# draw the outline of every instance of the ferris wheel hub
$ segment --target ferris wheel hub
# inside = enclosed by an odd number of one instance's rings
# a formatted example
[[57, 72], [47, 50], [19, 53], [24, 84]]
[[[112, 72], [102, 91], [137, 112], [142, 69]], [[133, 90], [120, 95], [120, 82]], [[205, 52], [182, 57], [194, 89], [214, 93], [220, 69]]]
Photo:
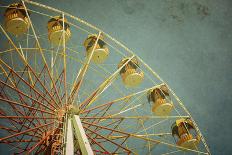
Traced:
[[80, 111], [79, 107], [75, 105], [68, 105], [67, 109], [68, 113], [68, 114], [73, 115], [79, 115]]

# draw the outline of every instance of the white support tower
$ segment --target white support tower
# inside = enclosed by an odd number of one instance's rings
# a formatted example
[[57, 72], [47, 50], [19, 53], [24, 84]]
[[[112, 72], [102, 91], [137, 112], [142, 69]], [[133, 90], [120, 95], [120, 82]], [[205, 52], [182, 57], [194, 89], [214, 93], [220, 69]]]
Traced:
[[67, 130], [67, 139], [66, 146], [65, 155], [74, 155], [74, 145], [73, 130], [72, 125], [72, 121], [69, 117], [68, 121]]
[[73, 115], [72, 117], [68, 119], [67, 135], [65, 136], [67, 136], [66, 140], [67, 138], [65, 153], [67, 155], [73, 155], [74, 153], [75, 148], [74, 147], [74, 138], [73, 134], [77, 138], [80, 149], [82, 154], [85, 155], [94, 155], [94, 154], [91, 147], [86, 135], [83, 127], [79, 116], [77, 115]]

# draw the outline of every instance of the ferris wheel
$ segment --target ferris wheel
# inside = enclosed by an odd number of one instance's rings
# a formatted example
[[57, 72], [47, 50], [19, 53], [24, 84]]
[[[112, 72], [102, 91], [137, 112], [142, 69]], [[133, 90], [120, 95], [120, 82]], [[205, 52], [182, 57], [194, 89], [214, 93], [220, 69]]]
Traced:
[[4, 18], [0, 26], [1, 41], [0, 48], [0, 154], [63, 154], [67, 155], [78, 154], [88, 155], [99, 154], [149, 154], [210, 154], [209, 149], [196, 123], [181, 101], [165, 82], [146, 63], [123, 44], [101, 30], [77, 17], [49, 6], [28, 0], [24, 0], [16, 3], [1, 6], [1, 13]]

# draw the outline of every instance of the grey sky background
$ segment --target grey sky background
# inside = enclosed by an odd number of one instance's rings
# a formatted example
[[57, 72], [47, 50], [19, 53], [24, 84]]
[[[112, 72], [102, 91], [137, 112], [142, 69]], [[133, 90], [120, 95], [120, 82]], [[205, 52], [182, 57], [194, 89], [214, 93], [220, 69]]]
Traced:
[[232, 116], [231, 112], [232, 108], [232, 83], [232, 9], [232, 0], [226, 0], [221, 1], [215, 0], [64, 0], [51, 0], [47, 1], [41, 0], [36, 1], [65, 11], [73, 15], [81, 18], [101, 29], [126, 45], [131, 49], [139, 56], [164, 79], [181, 99], [196, 121], [201, 131], [205, 137], [212, 153], [213, 154], [220, 154], [227, 155], [231, 154], [231, 138]]

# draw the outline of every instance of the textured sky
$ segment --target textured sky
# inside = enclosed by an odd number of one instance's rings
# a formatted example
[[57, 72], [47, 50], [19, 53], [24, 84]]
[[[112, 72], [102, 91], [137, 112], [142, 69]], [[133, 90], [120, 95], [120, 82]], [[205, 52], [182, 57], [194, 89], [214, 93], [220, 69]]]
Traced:
[[58, 1], [53, 0], [45, 3], [66, 11], [87, 21], [103, 30], [124, 43], [130, 48], [157, 72], [170, 86], [182, 100], [197, 122], [202, 132], [206, 139], [213, 154], [230, 154], [230, 147], [232, 120], [231, 109], [232, 111], [232, 96], [231, 92], [232, 86], [232, 29], [232, 10], [231, 12], [232, 1], [228, 0], [221, 1], [215, 0], [143, 0], [84, 0], [86, 1], [74, 0]]
[[57, 0], [51, 0], [47, 1], [41, 0], [36, 0], [67, 12], [81, 18], [98, 27], [126, 45], [131, 49], [139, 56], [165, 80], [181, 99], [196, 121], [201, 131], [205, 137], [212, 153], [213, 154], [231, 154], [230, 147], [231, 138], [232, 116], [231, 112], [232, 108], [232, 96], [231, 92], [232, 88], [232, 13], [231, 9], [232, 5], [232, 0], [226, 0], [222, 1], [214, 0], [134, 0]]

